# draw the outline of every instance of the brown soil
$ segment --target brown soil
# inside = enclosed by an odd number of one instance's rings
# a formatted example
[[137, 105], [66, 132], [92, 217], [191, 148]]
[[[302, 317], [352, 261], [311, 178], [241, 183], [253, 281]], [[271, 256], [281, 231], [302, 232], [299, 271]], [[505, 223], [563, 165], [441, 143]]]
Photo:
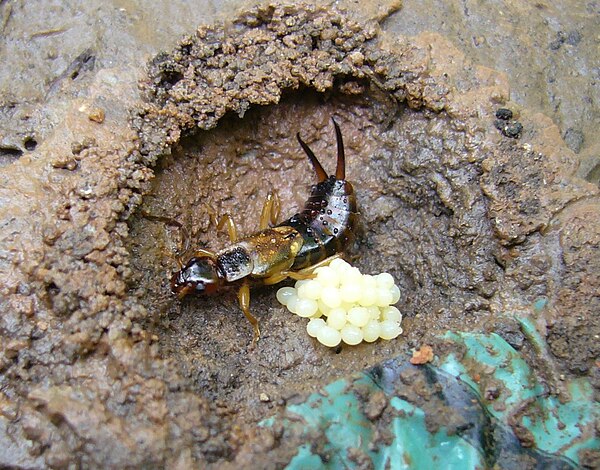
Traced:
[[[0, 461], [29, 467], [77, 465], [111, 467], [151, 465], [281, 467], [296, 453], [296, 442], [281, 437], [281, 430], [259, 429], [255, 423], [330, 381], [424, 344], [448, 348], [435, 337], [448, 330], [496, 331], [518, 346], [553, 393], [563, 393], [557, 375], [597, 375], [600, 322], [597, 315], [600, 268], [595, 260], [600, 234], [597, 188], [574, 176], [577, 162], [551, 121], [509, 103], [506, 79], [496, 72], [471, 64], [439, 35], [387, 38], [375, 26], [355, 23], [338, 13], [309, 6], [279, 7], [254, 8], [228, 24], [203, 28], [151, 62], [140, 99], [133, 88], [136, 76], [95, 82], [91, 96], [74, 104], [68, 119], [40, 151], [40, 157], [22, 158], [2, 175], [2, 290], [0, 328], [0, 441], [9, 443]], [[328, 168], [332, 165], [335, 143], [330, 117], [340, 122], [347, 146], [348, 176], [357, 190], [363, 224], [353, 251], [363, 272], [392, 272], [401, 289], [405, 334], [397, 340], [332, 351], [306, 336], [304, 322], [276, 303], [274, 287], [253, 292], [252, 308], [261, 322], [263, 338], [252, 348], [252, 330], [237, 307], [234, 293], [180, 302], [169, 294], [168, 278], [176, 266], [172, 256], [188, 233], [194, 245], [218, 250], [227, 240], [210, 225], [210, 212], [233, 214], [244, 234], [255, 229], [262, 202], [269, 188], [279, 192], [285, 217], [292, 214], [305, 198], [313, 176], [293, 136], [299, 131]], [[521, 139], [505, 138], [493, 125], [497, 107], [511, 107], [524, 128]], [[541, 354], [515, 326], [514, 315], [531, 318], [548, 342], [551, 354]], [[100, 123], [94, 93], [125, 101], [133, 111], [131, 128], [103, 102], [106, 114]], [[533, 309], [538, 299], [548, 300], [542, 311]]]

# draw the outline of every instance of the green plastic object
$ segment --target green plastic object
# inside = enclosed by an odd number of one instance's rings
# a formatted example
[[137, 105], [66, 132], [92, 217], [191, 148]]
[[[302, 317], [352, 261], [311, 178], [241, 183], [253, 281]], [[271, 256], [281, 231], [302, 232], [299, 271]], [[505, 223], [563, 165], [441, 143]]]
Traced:
[[[453, 355], [447, 356], [440, 367], [450, 373], [457, 374], [463, 380], [468, 381], [478, 395], [483, 395], [478, 385], [472, 381], [462, 363], [473, 361], [494, 369], [493, 375], [502, 385], [506, 397], [498, 396], [504, 406], [500, 410], [487, 406], [488, 411], [502, 422], [507, 422], [516, 415], [521, 415], [520, 424], [530, 432], [538, 449], [551, 454], [560, 454], [578, 463], [578, 453], [580, 449], [591, 448], [600, 449], [599, 440], [593, 438], [595, 422], [600, 419], [600, 405], [593, 400], [593, 391], [590, 383], [584, 379], [570, 381], [567, 385], [570, 397], [569, 402], [561, 403], [556, 397], [547, 395], [543, 386], [539, 384], [529, 367], [515, 350], [496, 334], [486, 335], [448, 333], [446, 337], [466, 345], [467, 351], [460, 364]], [[534, 327], [524, 319], [520, 321], [530, 339], [535, 336], [535, 344], [541, 348], [543, 343]], [[521, 406], [528, 403], [528, 413], [520, 410]]]
[[447, 333], [444, 339], [459, 346], [460, 358], [453, 353], [437, 358], [432, 365], [412, 366], [404, 355], [349, 378], [336, 381], [325, 387], [322, 392], [310, 395], [305, 402], [288, 406], [283, 414], [266, 420], [262, 424], [268, 427], [280, 422], [287, 437], [300, 443], [297, 453], [288, 464], [287, 469], [348, 468], [400, 469], [441, 468], [450, 469], [503, 468], [577, 468], [582, 450], [600, 452], [600, 441], [595, 435], [594, 426], [600, 419], [600, 405], [593, 401], [591, 385], [583, 380], [568, 383], [570, 399], [563, 403], [547, 393], [518, 352], [496, 334]]

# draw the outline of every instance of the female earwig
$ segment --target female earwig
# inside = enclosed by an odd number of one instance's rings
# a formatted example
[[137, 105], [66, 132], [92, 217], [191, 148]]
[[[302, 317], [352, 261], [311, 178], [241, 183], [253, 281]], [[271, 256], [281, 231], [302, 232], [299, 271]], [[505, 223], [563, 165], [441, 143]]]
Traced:
[[337, 144], [337, 163], [335, 175], [328, 176], [311, 149], [297, 134], [298, 141], [308, 157], [317, 175], [318, 183], [312, 187], [310, 196], [301, 212], [278, 224], [279, 201], [275, 193], [269, 193], [264, 204], [257, 233], [238, 239], [236, 226], [230, 215], [225, 215], [218, 224], [218, 230], [227, 224], [231, 245], [216, 253], [200, 249], [171, 279], [171, 289], [181, 298], [188, 294], [202, 295], [215, 293], [226, 286], [239, 285], [238, 298], [240, 306], [249, 322], [253, 325], [255, 342], [259, 338], [260, 332], [257, 319], [250, 313], [250, 285], [269, 285], [278, 283], [287, 278], [304, 279], [312, 277], [312, 270], [321, 264], [325, 264], [333, 257], [339, 256], [353, 239], [357, 221], [356, 201], [352, 184], [345, 180], [345, 156], [342, 135], [338, 124], [332, 119], [335, 129]]

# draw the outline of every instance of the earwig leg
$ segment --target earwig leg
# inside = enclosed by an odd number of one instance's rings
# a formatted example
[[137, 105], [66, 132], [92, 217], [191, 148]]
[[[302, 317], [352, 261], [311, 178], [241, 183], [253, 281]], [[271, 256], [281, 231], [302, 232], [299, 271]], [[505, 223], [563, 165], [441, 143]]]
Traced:
[[249, 284], [245, 281], [244, 281], [238, 292], [238, 300], [241, 308], [248, 321], [252, 324], [254, 330], [254, 334], [253, 343], [255, 343], [259, 340], [260, 336], [260, 331], [258, 321], [252, 314], [250, 311], [250, 291]]
[[205, 256], [210, 258], [215, 259], [216, 257], [215, 253], [211, 252], [211, 251], [199, 248], [194, 251], [194, 255], [193, 256], [199, 257], [203, 257]]
[[227, 229], [229, 236], [231, 242], [237, 242], [237, 228], [235, 222], [229, 214], [224, 214], [217, 225], [217, 230], [222, 230], [226, 223], [227, 225]]
[[263, 285], [273, 285], [278, 283], [284, 280], [288, 277], [287, 272], [285, 272], [276, 274], [262, 280]]
[[276, 284], [288, 278], [295, 280], [302, 280], [314, 278], [315, 274], [313, 272], [291, 271], [283, 271], [262, 280], [263, 285], [271, 285]]
[[271, 285], [276, 284], [284, 280], [288, 277], [295, 280], [300, 280], [311, 279], [315, 277], [314, 270], [320, 267], [328, 264], [335, 259], [342, 257], [342, 253], [338, 253], [319, 262], [309, 267], [296, 271], [282, 271], [262, 280], [263, 285]]
[[150, 213], [142, 209], [141, 216], [149, 220], [161, 222], [167, 225], [172, 225], [176, 227], [181, 231], [182, 235], [183, 249], [179, 249], [175, 254], [169, 253], [168, 252], [167, 256], [175, 260], [177, 263], [180, 269], [183, 268], [184, 264], [182, 260], [182, 256], [189, 250], [190, 244], [190, 237], [184, 225], [179, 222], [171, 217], [161, 216], [157, 216]]
[[202, 204], [208, 214], [210, 223], [214, 225], [216, 227], [218, 224], [218, 216], [216, 211], [210, 206], [206, 204]]
[[226, 223], [229, 237], [231, 242], [237, 241], [237, 227], [232, 217], [228, 214], [223, 215], [217, 222], [217, 215], [216, 211], [206, 204], [205, 207], [209, 215], [210, 222], [216, 225], [217, 231], [222, 230]]
[[314, 272], [293, 271], [285, 271], [281, 273], [281, 274], [294, 280], [302, 280], [311, 279], [317, 276], [314, 274]]
[[298, 271], [295, 272], [301, 274], [308, 273], [312, 273], [316, 269], [323, 266], [328, 265], [334, 260], [342, 257], [343, 255], [342, 253], [338, 253], [336, 254], [331, 256], [311, 266], [302, 269]]
[[181, 270], [184, 266], [183, 255], [179, 253], [173, 253], [165, 250], [161, 250], [162, 253], [168, 258], [175, 261]]
[[349, 256], [349, 261], [353, 262], [359, 259], [360, 259], [361, 256], [359, 254], [356, 254]]
[[270, 191], [267, 196], [262, 209], [259, 225], [259, 230], [263, 230], [269, 227], [269, 222], [272, 226], [276, 225], [277, 220], [279, 215], [280, 205], [279, 197], [276, 192]]

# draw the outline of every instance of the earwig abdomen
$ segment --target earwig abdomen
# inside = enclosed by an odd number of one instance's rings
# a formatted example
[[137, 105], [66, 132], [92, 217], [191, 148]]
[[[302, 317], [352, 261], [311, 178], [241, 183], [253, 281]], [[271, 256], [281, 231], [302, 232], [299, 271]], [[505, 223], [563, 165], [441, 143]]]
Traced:
[[311, 194], [302, 211], [280, 224], [280, 226], [290, 226], [300, 233], [304, 242], [292, 265], [292, 270], [298, 270], [314, 265], [323, 260], [338, 253], [342, 253], [354, 238], [358, 216], [356, 208], [356, 201], [352, 185], [348, 181], [338, 179], [333, 175], [312, 187]]

